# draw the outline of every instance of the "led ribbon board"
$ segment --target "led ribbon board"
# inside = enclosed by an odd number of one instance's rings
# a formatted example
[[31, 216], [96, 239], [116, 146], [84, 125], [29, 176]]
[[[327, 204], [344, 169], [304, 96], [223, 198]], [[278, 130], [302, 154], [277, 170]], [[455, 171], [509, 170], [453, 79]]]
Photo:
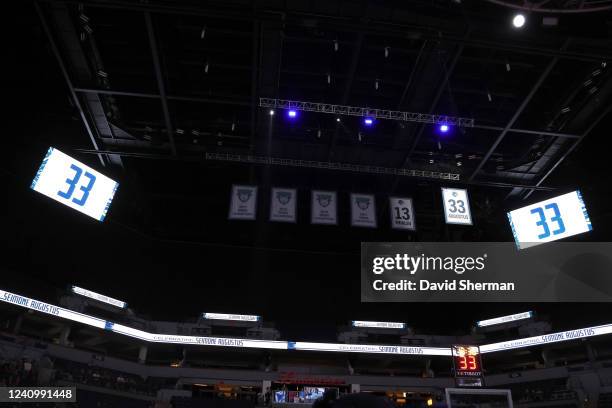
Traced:
[[229, 314], [217, 313], [203, 313], [203, 319], [216, 320], [236, 321], [255, 322], [260, 321], [260, 316], [252, 315]]
[[31, 189], [65, 205], [100, 221], [104, 220], [119, 184], [102, 174], [56, 149], [50, 147], [31, 185]]
[[567, 331], [548, 334], [502, 342], [479, 346], [481, 353], [485, 353], [535, 346], [544, 344], [574, 340], [589, 337], [603, 335], [612, 334], [612, 323], [604, 325]]
[[113, 298], [84, 289], [76, 286], [72, 286], [73, 293], [93, 299], [98, 301], [118, 307], [123, 308], [127, 307], [127, 303]]
[[365, 321], [352, 321], [352, 327], [373, 328], [377, 328], [400, 329], [405, 329], [405, 323], [393, 322], [387, 322]]
[[315, 351], [338, 352], [368, 353], [379, 354], [419, 355], [440, 356], [450, 356], [452, 351], [448, 348], [400, 346], [392, 345], [366, 345], [354, 344], [332, 343], [297, 342], [293, 343], [289, 342], [289, 349]]
[[581, 195], [580, 190], [569, 193], [514, 210], [507, 214], [512, 231], [518, 248], [522, 249], [548, 242], [554, 241], [592, 230], [592, 226]]
[[98, 318], [73, 311], [25, 297], [20, 295], [11, 293], [0, 289], [0, 301], [1, 301], [54, 316], [77, 322], [102, 329], [104, 329], [106, 325], [106, 321]]
[[[129, 327], [92, 316], [80, 313], [16, 294], [0, 289], [0, 301], [98, 328], [150, 342], [177, 344], [186, 344], [227, 347], [300, 350], [384, 354], [446, 356], [451, 356], [451, 349], [442, 347], [417, 347], [385, 345], [371, 345], [274, 341], [212, 337], [187, 336], [151, 333]], [[480, 352], [485, 353], [539, 345], [549, 343], [567, 341], [588, 337], [612, 334], [612, 323], [604, 325], [526, 338], [480, 346]]]
[[533, 317], [533, 312], [529, 311], [527, 312], [521, 313], [489, 319], [483, 320], [476, 323], [478, 327], [484, 327], [496, 325], [526, 319]]
[[149, 342], [185, 344], [228, 347], [272, 349], [287, 349], [289, 344], [285, 341], [273, 341], [211, 337], [187, 336], [151, 333], [126, 326], [102, 319], [76, 312], [5, 291], [0, 290], [0, 301], [1, 301], [62, 318], [117, 333]]

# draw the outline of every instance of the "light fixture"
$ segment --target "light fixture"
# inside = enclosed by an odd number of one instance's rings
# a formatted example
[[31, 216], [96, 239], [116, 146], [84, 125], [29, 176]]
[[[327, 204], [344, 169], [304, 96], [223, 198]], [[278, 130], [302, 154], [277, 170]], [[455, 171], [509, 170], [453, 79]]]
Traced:
[[341, 120], [338, 116], [336, 119], [336, 123], [337, 121], [339, 123]]
[[339, 48], [338, 40], [334, 40], [334, 51], [336, 51], [337, 52]]
[[379, 88], [379, 79], [376, 79], [375, 82], [375, 89], [378, 90]]
[[200, 38], [203, 39], [205, 38], [206, 32], [206, 26], [203, 26], [202, 30], [201, 31]]
[[519, 28], [523, 27], [526, 21], [526, 19], [524, 15], [522, 14], [516, 14], [513, 18], [512, 23], [515, 28]]
[[450, 129], [448, 125], [444, 124], [443, 124], [439, 126], [439, 131], [442, 133], [447, 133], [449, 130]]
[[364, 124], [367, 126], [372, 126], [374, 122], [374, 120], [372, 118], [368, 117], [367, 116], [364, 120]]
[[269, 112], [269, 115], [272, 116], [276, 113], [275, 112], [272, 108]]
[[209, 68], [209, 64], [208, 60], [205, 64], [204, 70], [206, 74], [207, 72], [208, 74]]
[[385, 58], [388, 58], [389, 56], [389, 51], [390, 47], [388, 46], [387, 45], [384, 49], [384, 54]]
[[235, 129], [235, 123], [232, 123], [231, 127], [231, 131], [234, 131]]
[[290, 118], [296, 118], [297, 116], [297, 111], [295, 110], [290, 110], [287, 112], [287, 116]]
[[327, 83], [330, 84], [331, 84], [331, 75], [329, 72], [327, 75]]

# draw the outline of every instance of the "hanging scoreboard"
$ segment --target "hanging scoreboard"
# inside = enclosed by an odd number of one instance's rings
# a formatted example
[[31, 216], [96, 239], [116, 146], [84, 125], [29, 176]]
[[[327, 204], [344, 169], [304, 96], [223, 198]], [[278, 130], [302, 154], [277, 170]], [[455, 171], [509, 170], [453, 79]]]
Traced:
[[462, 387], [483, 387], [483, 380], [482, 367], [479, 347], [472, 345], [452, 345], [452, 354], [456, 385]]
[[56, 149], [50, 146], [42, 163], [31, 184], [31, 189], [65, 205], [100, 221], [103, 221], [106, 215], [118, 187], [118, 183], [93, 169]]
[[522, 249], [548, 242], [554, 241], [571, 236], [590, 231], [592, 226], [581, 194], [579, 190], [559, 196], [524, 207], [508, 212], [508, 219], [518, 248]]

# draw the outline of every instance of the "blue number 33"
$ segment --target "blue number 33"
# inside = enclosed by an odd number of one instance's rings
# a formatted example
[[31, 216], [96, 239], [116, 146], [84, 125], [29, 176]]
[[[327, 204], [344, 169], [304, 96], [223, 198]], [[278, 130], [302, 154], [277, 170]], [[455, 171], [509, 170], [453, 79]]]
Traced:
[[557, 223], [557, 230], [552, 231], [552, 235], [562, 234], [566, 229], [564, 224], [557, 203], [553, 203], [545, 205], [543, 210], [543, 207], [538, 207], [531, 210], [531, 214], [538, 214], [539, 219], [535, 224], [543, 228], [543, 232], [537, 236], [540, 239], [548, 238], [551, 234], [550, 229], [547, 222], [545, 214], [545, 210], [553, 210], [554, 214], [549, 221]]
[[[78, 183], [80, 179], [83, 174], [83, 169], [73, 164], [69, 167], [76, 172], [75, 173], [74, 177], [66, 179], [66, 183], [68, 184], [68, 190], [64, 192], [60, 190], [57, 194], [61, 197], [66, 199], [70, 199], [73, 195]], [[79, 198], [72, 198], [72, 202], [80, 206], [84, 206], [87, 200], [96, 180], [96, 176], [86, 171], [85, 170], [84, 176], [89, 179], [87, 185], [80, 186], [80, 190], [84, 194]]]

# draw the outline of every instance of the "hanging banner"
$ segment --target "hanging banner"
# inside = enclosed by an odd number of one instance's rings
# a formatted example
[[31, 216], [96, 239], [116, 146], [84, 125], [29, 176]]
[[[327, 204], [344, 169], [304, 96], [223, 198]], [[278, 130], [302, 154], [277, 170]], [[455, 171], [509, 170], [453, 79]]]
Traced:
[[416, 227], [414, 210], [412, 200], [411, 198], [405, 198], [389, 197], [390, 206], [391, 226], [394, 229], [402, 229], [415, 231]]
[[273, 188], [271, 194], [271, 200], [270, 219], [271, 221], [286, 222], [296, 223], [296, 210], [297, 190], [293, 189]]
[[374, 195], [351, 194], [351, 226], [371, 227], [374, 228], [377, 226], [376, 220], [375, 201]]
[[234, 185], [232, 188], [232, 192], [229, 215], [229, 219], [246, 220], [252, 220], [256, 219], [257, 187], [255, 186]]
[[337, 225], [337, 193], [329, 191], [318, 191], [312, 190], [311, 211], [311, 224]]
[[463, 189], [446, 188], [442, 188], [442, 194], [446, 224], [451, 224], [472, 225], [472, 219], [467, 190]]

